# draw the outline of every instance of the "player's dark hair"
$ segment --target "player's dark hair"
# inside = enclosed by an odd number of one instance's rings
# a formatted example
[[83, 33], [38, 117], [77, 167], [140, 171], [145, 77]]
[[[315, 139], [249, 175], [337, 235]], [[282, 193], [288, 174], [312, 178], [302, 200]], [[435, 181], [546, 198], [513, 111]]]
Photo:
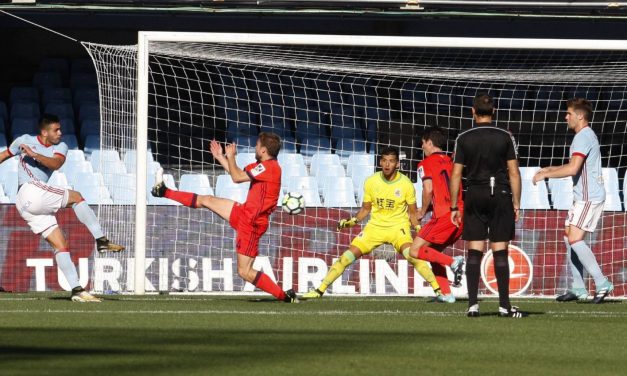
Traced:
[[574, 98], [567, 100], [567, 108], [573, 108], [573, 110], [583, 112], [584, 117], [586, 121], [590, 121], [592, 117], [592, 106], [590, 102], [586, 99], [582, 98]]
[[430, 127], [425, 130], [422, 136], [422, 140], [427, 141], [431, 141], [435, 147], [442, 149], [446, 142], [446, 137], [443, 132], [441, 128], [437, 127]]
[[479, 94], [474, 97], [473, 103], [473, 107], [476, 115], [481, 116], [492, 116], [494, 112], [494, 106], [492, 97], [487, 94]]
[[44, 113], [41, 118], [39, 124], [39, 130], [43, 130], [47, 128], [50, 125], [55, 123], [59, 123], [60, 121], [58, 116], [52, 114]]
[[276, 134], [271, 132], [262, 132], [258, 134], [258, 138], [260, 145], [266, 147], [268, 154], [275, 159], [278, 155], [281, 148], [281, 141], [280, 137]]
[[399, 160], [400, 158], [398, 149], [391, 147], [387, 146], [389, 147], [384, 147], [380, 152], [380, 159], [381, 159], [386, 155], [391, 155], [395, 156], [396, 160]]

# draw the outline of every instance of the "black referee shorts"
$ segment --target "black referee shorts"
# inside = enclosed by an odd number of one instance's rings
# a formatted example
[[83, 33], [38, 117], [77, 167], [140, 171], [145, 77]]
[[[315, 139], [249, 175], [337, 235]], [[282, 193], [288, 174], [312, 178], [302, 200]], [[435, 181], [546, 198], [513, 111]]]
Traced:
[[515, 217], [512, 200], [512, 195], [509, 188], [495, 187], [493, 196], [489, 186], [470, 186], [467, 191], [464, 202], [464, 213], [463, 217], [464, 223], [462, 238], [468, 241], [484, 240], [488, 239], [492, 242], [500, 242], [509, 241], [513, 239], [515, 232]]

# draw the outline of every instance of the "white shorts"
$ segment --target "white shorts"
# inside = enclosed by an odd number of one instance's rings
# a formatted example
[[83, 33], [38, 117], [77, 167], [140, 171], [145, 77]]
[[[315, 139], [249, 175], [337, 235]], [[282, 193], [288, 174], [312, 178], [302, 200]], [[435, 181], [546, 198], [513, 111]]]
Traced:
[[69, 191], [63, 188], [51, 186], [39, 181], [32, 181], [22, 185], [17, 194], [16, 199], [16, 207], [23, 219], [27, 222], [31, 229], [36, 234], [40, 234], [45, 238], [58, 226], [54, 214], [60, 209], [67, 205], [69, 195]]
[[568, 213], [568, 216], [565, 222], [565, 226], [574, 226], [588, 232], [593, 232], [596, 228], [604, 207], [604, 202], [579, 201], [575, 201]]

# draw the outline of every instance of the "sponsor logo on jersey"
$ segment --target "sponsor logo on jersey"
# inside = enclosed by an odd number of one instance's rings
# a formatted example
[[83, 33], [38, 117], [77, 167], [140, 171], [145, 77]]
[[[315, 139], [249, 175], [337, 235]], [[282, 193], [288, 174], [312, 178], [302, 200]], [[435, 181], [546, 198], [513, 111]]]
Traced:
[[401, 197], [401, 193], [400, 189], [396, 189], [394, 193], [395, 196], [400, 198]]
[[421, 179], [424, 177], [424, 170], [423, 166], [419, 166], [418, 169], [418, 174]]
[[265, 171], [265, 168], [263, 164], [259, 164], [251, 170], [251, 174], [254, 176], [257, 176]]
[[[533, 266], [527, 254], [520, 248], [513, 245], [509, 245], [509, 258], [510, 282], [509, 289], [512, 296], [523, 294], [529, 287], [531, 283], [533, 275]], [[483, 282], [487, 289], [493, 293], [498, 295], [498, 290], [496, 278], [494, 270], [494, 262], [492, 250], [489, 250], [483, 258], [481, 265], [481, 274]]]

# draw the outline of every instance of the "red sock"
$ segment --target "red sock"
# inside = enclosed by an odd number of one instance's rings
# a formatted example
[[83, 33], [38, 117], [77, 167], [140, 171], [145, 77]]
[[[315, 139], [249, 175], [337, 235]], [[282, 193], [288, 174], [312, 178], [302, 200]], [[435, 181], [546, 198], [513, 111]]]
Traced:
[[432, 269], [435, 276], [436, 280], [440, 286], [441, 292], [442, 294], [447, 295], [451, 293], [450, 287], [449, 285], [450, 283], [448, 279], [446, 271], [446, 267], [441, 265], [437, 263], [431, 263]]
[[164, 197], [178, 202], [185, 206], [196, 208], [196, 204], [197, 194], [189, 192], [178, 191], [166, 188], [165, 192]]
[[449, 266], [453, 263], [453, 257], [449, 256], [430, 247], [425, 246], [419, 249], [418, 258], [433, 263], [437, 263], [442, 265]]
[[283, 290], [268, 276], [260, 271], [259, 270], [253, 284], [257, 287], [266, 292], [274, 296], [279, 300], [284, 300], [286, 296]]

